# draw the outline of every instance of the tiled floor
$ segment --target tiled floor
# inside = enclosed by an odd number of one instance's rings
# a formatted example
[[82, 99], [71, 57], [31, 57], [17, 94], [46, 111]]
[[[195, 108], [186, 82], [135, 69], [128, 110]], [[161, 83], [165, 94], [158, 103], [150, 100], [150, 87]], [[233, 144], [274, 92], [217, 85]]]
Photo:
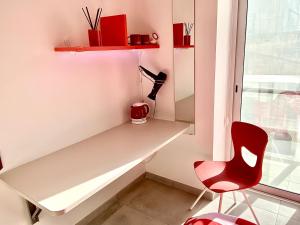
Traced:
[[[193, 211], [187, 210], [197, 196], [164, 185], [150, 180], [144, 180], [129, 191], [129, 192], [118, 197], [109, 209], [92, 221], [89, 225], [182, 225], [187, 218], [195, 215], [199, 215], [210, 212], [216, 212], [218, 207], [218, 198], [211, 202], [207, 200], [203, 199], [199, 202]], [[253, 205], [259, 219], [262, 225], [300, 225], [300, 206], [285, 202], [258, 194], [248, 192], [249, 198]], [[230, 210], [233, 203], [233, 196], [229, 193], [224, 195], [223, 212], [229, 211], [229, 214], [242, 217], [251, 221], [255, 221], [246, 205], [241, 194], [237, 192], [237, 198], [238, 204]]]

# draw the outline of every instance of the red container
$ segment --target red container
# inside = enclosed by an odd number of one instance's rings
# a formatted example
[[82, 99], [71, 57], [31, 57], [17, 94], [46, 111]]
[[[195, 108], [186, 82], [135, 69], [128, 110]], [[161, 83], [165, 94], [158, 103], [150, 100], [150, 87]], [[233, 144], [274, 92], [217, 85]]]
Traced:
[[173, 24], [173, 30], [174, 42], [174, 46], [183, 46], [184, 44], [184, 38], [183, 40], [184, 32], [184, 24], [182, 23], [176, 23], [178, 24]]
[[114, 15], [116, 16], [101, 17], [100, 23], [102, 38], [102, 45], [105, 46], [127, 46], [128, 44], [127, 26], [127, 22], [126, 15]]
[[191, 36], [189, 35], [185, 35], [184, 38], [184, 46], [191, 46]]
[[89, 42], [89, 43], [91, 47], [101, 46], [101, 32], [98, 30], [90, 30], [92, 29], [88, 30]]
[[130, 45], [141, 45], [142, 43], [142, 35], [138, 34], [133, 34], [131, 35], [130, 36]]
[[142, 35], [141, 37], [142, 45], [149, 45], [150, 43], [150, 35], [146, 34], [148, 35]]
[[149, 104], [143, 103], [135, 103], [135, 104], [131, 106], [131, 119], [142, 119], [146, 118], [150, 110], [149, 106], [147, 105]]

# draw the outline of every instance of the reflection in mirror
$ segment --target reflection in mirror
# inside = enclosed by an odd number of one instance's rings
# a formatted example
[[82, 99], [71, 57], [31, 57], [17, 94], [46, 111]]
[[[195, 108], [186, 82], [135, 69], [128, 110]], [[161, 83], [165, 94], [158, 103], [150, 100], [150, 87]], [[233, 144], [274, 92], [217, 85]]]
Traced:
[[176, 118], [177, 121], [182, 121], [194, 124], [195, 120], [195, 111], [194, 84], [195, 70], [194, 33], [194, 24], [195, 20], [194, 11], [195, 0], [173, 0], [173, 20], [174, 42], [174, 65], [175, 87], [175, 96]]

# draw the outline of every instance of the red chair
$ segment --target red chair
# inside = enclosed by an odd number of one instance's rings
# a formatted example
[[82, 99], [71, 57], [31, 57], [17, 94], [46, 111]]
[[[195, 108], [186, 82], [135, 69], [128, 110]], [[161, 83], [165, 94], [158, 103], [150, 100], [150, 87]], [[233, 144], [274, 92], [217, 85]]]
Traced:
[[[253, 125], [241, 122], [233, 122], [231, 131], [234, 149], [234, 156], [232, 160], [228, 162], [198, 161], [194, 163], [194, 167], [196, 174], [205, 187], [204, 189], [190, 209], [193, 209], [194, 207], [207, 190], [210, 190], [220, 194], [219, 210], [218, 211], [220, 214], [222, 206], [223, 193], [228, 192], [233, 192], [239, 190], [244, 190], [252, 187], [256, 185], [260, 182], [262, 175], [262, 166], [264, 154], [268, 140], [268, 136], [265, 131], [258, 127]], [[243, 157], [244, 152], [243, 147], [256, 156], [256, 162], [251, 166], [247, 159]], [[245, 193], [242, 191], [244, 197], [258, 225], [259, 222], [253, 210]], [[236, 204], [236, 199], [234, 194], [234, 199]]]
[[239, 218], [232, 216], [225, 215], [216, 213], [209, 213], [211, 214], [207, 214], [197, 217], [191, 218], [186, 221], [184, 225], [255, 225], [255, 224], [249, 221]]

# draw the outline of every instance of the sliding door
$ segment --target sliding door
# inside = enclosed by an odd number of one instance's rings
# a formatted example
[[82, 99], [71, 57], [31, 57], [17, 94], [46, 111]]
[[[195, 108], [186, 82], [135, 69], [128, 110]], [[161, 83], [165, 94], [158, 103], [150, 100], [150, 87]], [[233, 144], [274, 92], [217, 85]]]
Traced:
[[300, 200], [299, 196], [300, 192], [300, 0], [240, 0], [239, 10], [238, 31], [238, 42], [236, 66], [236, 89], [234, 115], [235, 119], [254, 124], [263, 128], [269, 134], [269, 144], [268, 144], [263, 167], [263, 176], [261, 184], [258, 188], [281, 196]]

